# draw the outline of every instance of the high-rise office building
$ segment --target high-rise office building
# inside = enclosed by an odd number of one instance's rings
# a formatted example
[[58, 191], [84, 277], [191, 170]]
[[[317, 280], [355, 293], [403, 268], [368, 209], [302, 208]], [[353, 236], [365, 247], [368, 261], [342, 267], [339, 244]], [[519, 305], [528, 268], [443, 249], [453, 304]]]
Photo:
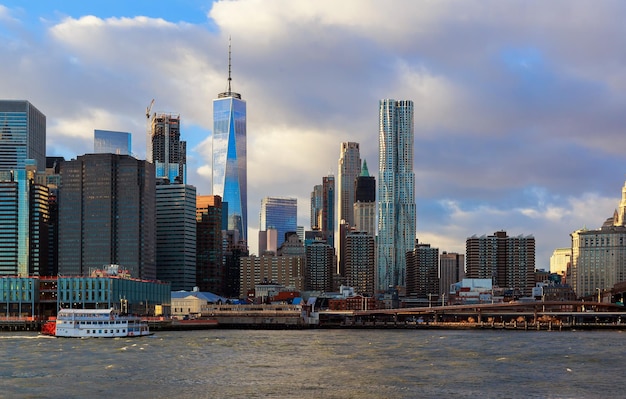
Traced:
[[433, 297], [437, 300], [440, 296], [440, 287], [438, 274], [439, 262], [439, 252], [438, 248], [431, 248], [430, 244], [424, 244], [418, 243], [415, 239], [415, 246], [414, 250], [407, 253], [406, 278], [406, 295], [418, 298], [429, 298], [429, 304]]
[[363, 162], [361, 174], [356, 178], [355, 185], [355, 202], [353, 207], [354, 217], [354, 231], [366, 232], [374, 237], [376, 233], [376, 189], [375, 178], [369, 175], [366, 161]]
[[59, 188], [61, 185], [60, 168], [60, 164], [64, 161], [64, 157], [46, 157], [45, 185], [49, 188], [49, 211], [48, 236], [48, 265], [45, 275], [52, 276], [58, 275], [58, 244], [59, 240], [58, 229], [58, 202]]
[[497, 231], [494, 235], [478, 237], [474, 235], [466, 240], [466, 277], [473, 279], [491, 279], [494, 287], [518, 291], [522, 295], [532, 295], [532, 289], [535, 285], [535, 240], [533, 236], [525, 236], [509, 237], [505, 231]]
[[0, 100], [0, 170], [25, 170], [27, 158], [34, 160], [38, 171], [44, 171], [46, 166], [46, 116], [28, 101], [18, 100]]
[[461, 281], [465, 278], [465, 258], [464, 254], [450, 253], [444, 251], [440, 256], [439, 278], [440, 284], [440, 293], [447, 295], [449, 294], [451, 285]]
[[44, 185], [36, 183], [35, 174], [35, 160], [26, 160], [26, 168], [0, 172], [0, 275], [18, 275], [22, 276], [37, 275], [46, 275], [48, 267], [48, 257], [49, 239], [48, 235], [49, 213], [49, 189]]
[[131, 133], [125, 132], [102, 130], [94, 130], [94, 153], [110, 153], [120, 155], [132, 155], [132, 137]]
[[416, 232], [415, 175], [413, 169], [414, 147], [414, 110], [413, 101], [385, 99], [379, 103], [379, 174], [378, 197], [378, 290], [386, 290], [391, 287], [406, 287], [406, 253], [413, 250]]
[[176, 114], [158, 113], [153, 113], [151, 118], [150, 127], [150, 137], [148, 141], [148, 160], [155, 164], [155, 174], [156, 178], [166, 178], [173, 182], [186, 184], [186, 142], [180, 140], [180, 115]]
[[320, 225], [324, 240], [334, 249], [335, 241], [335, 180], [333, 175], [323, 176], [322, 187], [322, 200], [321, 221], [321, 225]]
[[221, 197], [212, 195], [197, 196], [196, 205], [196, 215], [197, 233], [196, 237], [197, 255], [197, 266], [196, 277], [197, 285], [201, 291], [211, 292], [222, 296], [226, 290], [226, 266], [224, 258], [224, 248], [222, 228], [222, 204]]
[[374, 237], [366, 232], [358, 232], [352, 232], [347, 234], [346, 239], [345, 271], [347, 285], [354, 288], [357, 293], [373, 296], [375, 292], [375, 266], [376, 262], [375, 255], [375, 241]]
[[196, 188], [190, 185], [175, 183], [171, 183], [166, 179], [157, 179], [156, 192], [156, 257], [157, 279], [161, 281], [170, 282], [172, 291], [191, 291], [196, 285]]
[[119, 265], [121, 269], [128, 270], [132, 277], [152, 280], [156, 279], [155, 252], [156, 230], [155, 189], [154, 165], [146, 161], [138, 160], [128, 155], [102, 154], [85, 154], [74, 160], [61, 163], [60, 172], [62, 184], [59, 193], [59, 249], [59, 275], [88, 275], [94, 270], [110, 264]]
[[295, 232], [297, 227], [297, 198], [273, 197], [266, 197], [261, 200], [260, 219], [260, 231], [267, 231], [274, 228], [277, 232], [277, 239], [276, 248], [280, 247], [285, 240], [285, 233], [291, 232]]
[[355, 184], [356, 178], [361, 174], [361, 160], [360, 156], [359, 143], [351, 142], [342, 142], [340, 150], [340, 156], [338, 164], [337, 194], [338, 202], [338, 220], [340, 224], [345, 220], [352, 228], [354, 225], [354, 220], [353, 205], [355, 201]]
[[311, 193], [310, 214], [310, 218], [311, 230], [316, 231], [320, 231], [322, 230], [321, 226], [322, 208], [323, 207], [322, 202], [323, 193], [322, 192], [322, 185], [315, 185]]
[[562, 277], [565, 276], [568, 269], [571, 265], [571, 255], [572, 249], [568, 247], [569, 248], [558, 248], [554, 250], [550, 258], [550, 272], [555, 273]]
[[626, 182], [622, 189], [622, 196], [618, 207], [613, 216], [607, 219], [600, 229], [589, 230], [585, 228], [574, 231], [571, 235], [571, 266], [566, 276], [566, 280], [572, 287], [578, 297], [582, 297], [591, 295], [596, 296], [599, 290], [612, 289], [615, 284], [626, 281]]
[[212, 194], [221, 196], [223, 201], [228, 203], [228, 230], [236, 230], [240, 240], [247, 242], [248, 217], [247, 212], [247, 161], [246, 102], [242, 100], [240, 94], [231, 91], [231, 82], [230, 43], [229, 45], [229, 64], [228, 85], [227, 92], [219, 93], [217, 99], [213, 100], [213, 132], [212, 141], [213, 147], [212, 170]]

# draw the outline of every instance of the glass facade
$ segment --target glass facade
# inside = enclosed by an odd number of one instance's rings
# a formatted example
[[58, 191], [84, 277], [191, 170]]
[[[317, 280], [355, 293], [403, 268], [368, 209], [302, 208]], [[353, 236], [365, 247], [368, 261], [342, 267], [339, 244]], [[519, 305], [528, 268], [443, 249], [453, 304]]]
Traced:
[[218, 195], [222, 197], [223, 202], [228, 203], [228, 230], [235, 230], [239, 232], [240, 239], [247, 242], [247, 229], [248, 225], [247, 208], [247, 155], [246, 132], [246, 102], [241, 99], [240, 94], [229, 92], [220, 94], [213, 102], [213, 109], [214, 125], [212, 142], [213, 146], [212, 174], [213, 195]]
[[146, 161], [141, 161], [127, 155], [103, 154], [88, 154], [79, 157], [75, 160], [63, 162], [60, 169], [62, 184], [59, 194], [59, 241], [59, 273], [65, 275], [88, 275], [91, 270], [101, 268], [105, 265], [116, 264], [129, 271], [133, 277], [152, 280], [156, 278], [155, 255], [156, 226], [154, 166]]
[[157, 280], [170, 282], [173, 291], [185, 290], [190, 292], [196, 285], [196, 187], [182, 184], [164, 184], [156, 186], [156, 254]]
[[131, 133], [114, 131], [100, 130], [94, 130], [94, 153], [110, 153], [120, 155], [132, 155], [132, 138]]
[[266, 231], [271, 228], [276, 229], [277, 233], [277, 247], [280, 247], [285, 241], [285, 233], [290, 232], [296, 232], [297, 224], [297, 199], [293, 198], [267, 197], [262, 198], [260, 216], [260, 231]]
[[25, 169], [27, 159], [33, 159], [36, 163], [37, 170], [44, 171], [46, 164], [46, 117], [40, 111], [27, 101], [0, 100], [0, 170], [18, 170]]
[[378, 270], [377, 289], [385, 290], [391, 287], [406, 287], [406, 253], [414, 249], [416, 232], [415, 175], [413, 171], [414, 143], [414, 109], [413, 102], [409, 100], [398, 101], [391, 99], [386, 99], [379, 102], [379, 168], [378, 203]]
[[171, 182], [186, 184], [186, 142], [180, 140], [180, 116], [172, 114], [154, 113], [151, 120], [151, 134], [148, 143], [148, 160], [155, 164], [155, 176], [158, 178], [167, 178]]

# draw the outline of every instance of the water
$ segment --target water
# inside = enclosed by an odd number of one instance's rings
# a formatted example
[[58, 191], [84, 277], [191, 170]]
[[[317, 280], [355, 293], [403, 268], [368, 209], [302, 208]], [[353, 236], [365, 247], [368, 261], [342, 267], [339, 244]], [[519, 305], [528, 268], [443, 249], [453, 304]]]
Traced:
[[626, 357], [626, 341], [624, 333], [616, 331], [572, 332], [385, 330], [326, 330], [280, 331], [217, 330], [158, 333], [149, 337], [129, 339], [68, 339], [44, 337], [33, 333], [0, 333], [0, 398], [341, 398], [592, 398], [623, 397], [622, 382]]

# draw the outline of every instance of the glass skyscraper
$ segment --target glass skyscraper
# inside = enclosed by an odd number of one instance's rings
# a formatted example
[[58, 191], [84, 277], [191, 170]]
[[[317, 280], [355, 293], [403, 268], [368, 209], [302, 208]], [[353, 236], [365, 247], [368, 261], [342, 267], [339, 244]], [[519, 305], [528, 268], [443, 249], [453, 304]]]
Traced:
[[412, 101], [408, 100], [397, 101], [392, 99], [384, 99], [379, 102], [379, 158], [378, 213], [378, 280], [377, 289], [385, 290], [391, 287], [406, 288], [406, 253], [413, 250], [415, 246], [416, 230], [415, 179], [413, 168], [414, 148], [414, 106]]
[[240, 240], [247, 242], [248, 219], [247, 214], [247, 159], [246, 128], [246, 102], [242, 100], [240, 94], [231, 91], [230, 62], [230, 46], [229, 49], [229, 68], [228, 87], [227, 91], [219, 94], [217, 99], [213, 100], [213, 116], [214, 126], [212, 140], [213, 148], [212, 171], [212, 194], [221, 196], [223, 202], [228, 203], [228, 230], [233, 230], [238, 232]]
[[24, 170], [26, 165], [25, 160], [30, 159], [36, 160], [37, 171], [44, 171], [46, 166], [46, 117], [28, 101], [20, 100], [0, 100], [0, 170]]
[[148, 161], [154, 163], [155, 167], [155, 174], [156, 178], [166, 178], [172, 183], [179, 183], [186, 184], [186, 142], [180, 140], [180, 116], [176, 114], [156, 113], [152, 114], [150, 127], [150, 136], [148, 144]]
[[105, 130], [94, 130], [94, 153], [110, 153], [120, 155], [132, 155], [132, 137], [131, 133]]
[[276, 229], [277, 233], [277, 247], [280, 247], [285, 241], [285, 233], [290, 232], [296, 232], [297, 226], [297, 198], [268, 197], [262, 198], [260, 216], [260, 231], [266, 231], [271, 228]]

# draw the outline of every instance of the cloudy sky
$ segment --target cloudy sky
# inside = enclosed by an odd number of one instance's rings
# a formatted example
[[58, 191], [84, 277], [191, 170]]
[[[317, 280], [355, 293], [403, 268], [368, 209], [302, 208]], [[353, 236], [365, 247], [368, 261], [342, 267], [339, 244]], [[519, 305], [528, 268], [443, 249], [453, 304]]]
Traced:
[[511, 235], [535, 235], [537, 247], [537, 268], [548, 268], [552, 250], [570, 245], [569, 233], [581, 227], [598, 228], [618, 205], [626, 172], [626, 23], [626, 1], [500, 1], [321, 0], [311, 1], [275, 0], [208, 1], [102, 0], [34, 1], [0, 0], [0, 98], [29, 100], [47, 116], [47, 154], [69, 159], [93, 151], [93, 129], [132, 131], [135, 156], [146, 158], [146, 107], [155, 98], [153, 111], [181, 113], [183, 139], [188, 142], [188, 183], [195, 185], [200, 194], [211, 194], [212, 100], [227, 87], [228, 37], [232, 38], [232, 86], [248, 103], [248, 171], [250, 247], [256, 253], [259, 204], [264, 196], [289, 196], [298, 198], [299, 223], [309, 229], [309, 195], [325, 174], [336, 174], [341, 141], [357, 141], [372, 174], [378, 175], [378, 103], [381, 98], [409, 99], [415, 102], [415, 158], [418, 239], [444, 251], [465, 252], [465, 238], [505, 230]]

